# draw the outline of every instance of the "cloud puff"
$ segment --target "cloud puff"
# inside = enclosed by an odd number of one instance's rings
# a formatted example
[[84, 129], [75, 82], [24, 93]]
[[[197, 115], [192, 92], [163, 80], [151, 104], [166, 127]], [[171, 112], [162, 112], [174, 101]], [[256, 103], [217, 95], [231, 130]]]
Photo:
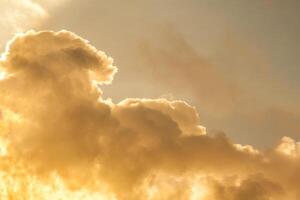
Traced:
[[195, 108], [182, 101], [169, 101], [165, 99], [127, 99], [117, 104], [103, 99], [99, 86], [104, 83], [110, 83], [117, 69], [112, 63], [112, 59], [94, 47], [87, 41], [68, 31], [52, 32], [30, 32], [18, 35], [9, 42], [0, 64], [6, 75], [0, 82], [0, 104], [1, 110], [0, 139], [0, 195], [2, 199], [115, 199], [122, 200], [147, 199], [164, 200], [173, 199], [208, 200], [212, 199], [239, 200], [299, 199], [300, 173], [299, 156], [296, 150], [296, 144], [292, 139], [286, 138], [274, 149], [267, 151], [260, 151], [249, 145], [234, 144], [222, 133], [214, 135], [207, 134], [204, 127], [200, 125], [200, 119]]

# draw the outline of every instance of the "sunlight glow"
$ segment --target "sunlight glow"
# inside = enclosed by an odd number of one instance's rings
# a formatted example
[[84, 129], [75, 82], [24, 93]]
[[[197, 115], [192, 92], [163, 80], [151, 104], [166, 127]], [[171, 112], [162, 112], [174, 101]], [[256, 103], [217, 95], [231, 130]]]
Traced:
[[48, 183], [42, 181], [35, 177], [30, 177], [26, 175], [18, 176], [20, 177], [8, 176], [5, 172], [0, 172], [1, 183], [0, 184], [0, 194], [3, 200], [9, 200], [13, 196], [24, 197], [21, 199], [33, 200], [38, 199], [51, 200], [55, 199], [60, 200], [66, 199], [79, 200], [95, 200], [93, 199], [102, 200], [116, 200], [113, 196], [109, 195], [104, 192], [95, 192], [89, 191], [85, 189], [76, 190], [74, 191], [67, 188], [61, 178], [54, 174], [53, 174]]
[[205, 197], [206, 193], [206, 191], [204, 187], [200, 184], [194, 184], [192, 187], [191, 193], [190, 200], [201, 200]]
[[5, 72], [0, 71], [0, 80], [6, 79], [5, 78], [6, 75]]

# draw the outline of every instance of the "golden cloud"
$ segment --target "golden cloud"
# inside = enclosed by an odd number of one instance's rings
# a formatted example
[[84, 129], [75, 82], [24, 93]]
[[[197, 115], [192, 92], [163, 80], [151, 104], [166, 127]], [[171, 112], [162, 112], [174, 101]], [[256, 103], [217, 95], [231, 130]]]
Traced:
[[87, 41], [68, 31], [53, 32], [49, 31], [39, 32], [31, 31], [18, 35], [9, 42], [0, 64], [1, 69], [6, 74], [0, 81], [0, 105], [1, 109], [0, 144], [0, 199], [72, 199], [161, 200], [210, 200], [214, 199], [227, 200], [283, 200], [296, 200], [300, 198], [300, 168], [298, 144], [290, 138], [285, 137], [277, 147], [268, 151], [260, 151], [249, 145], [233, 144], [224, 134], [210, 135], [200, 123], [199, 116], [195, 108], [182, 101], [171, 101], [164, 99], [127, 99], [117, 104], [103, 99], [99, 85], [110, 84], [117, 69], [112, 63], [112, 59], [103, 52], [98, 50]]

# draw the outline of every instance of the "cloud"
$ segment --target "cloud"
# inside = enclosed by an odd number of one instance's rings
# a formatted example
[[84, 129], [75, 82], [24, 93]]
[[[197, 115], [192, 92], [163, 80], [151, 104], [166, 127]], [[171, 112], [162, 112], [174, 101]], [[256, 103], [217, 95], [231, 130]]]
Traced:
[[161, 200], [174, 199], [206, 200], [215, 199], [230, 200], [299, 199], [300, 174], [299, 155], [295, 149], [297, 145], [292, 139], [284, 138], [278, 146], [268, 151], [260, 151], [251, 146], [234, 145], [223, 133], [213, 135], [205, 132], [195, 108], [182, 101], [171, 101], [164, 99], [126, 99], [117, 104], [102, 98], [101, 84], [110, 84], [117, 69], [112, 63], [112, 59], [103, 52], [99, 51], [87, 41], [68, 31], [53, 32], [49, 31], [39, 32], [31, 31], [17, 35], [9, 42], [0, 62], [1, 69], [6, 75], [0, 82], [0, 105], [1, 109], [0, 140], [1, 149], [0, 158], [0, 199], [116, 199], [120, 200], [149, 199]]

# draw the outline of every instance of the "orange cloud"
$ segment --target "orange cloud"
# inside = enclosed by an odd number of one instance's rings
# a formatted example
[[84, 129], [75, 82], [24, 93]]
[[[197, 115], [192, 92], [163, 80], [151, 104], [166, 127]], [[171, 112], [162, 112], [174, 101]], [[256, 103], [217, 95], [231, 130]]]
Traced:
[[161, 200], [174, 199], [204, 200], [219, 199], [225, 200], [264, 199], [298, 199], [300, 195], [299, 155], [295, 149], [297, 145], [292, 139], [284, 138], [278, 147], [266, 152], [257, 150], [253, 147], [234, 144], [223, 134], [211, 136], [200, 123], [198, 114], [195, 108], [182, 101], [169, 101], [165, 99], [127, 99], [117, 104], [103, 98], [99, 86], [104, 83], [109, 84], [117, 70], [112, 61], [104, 52], [99, 51], [87, 41], [68, 31], [52, 32], [30, 32], [18, 35], [10, 41], [0, 63], [2, 69], [7, 74], [0, 82], [0, 105], [2, 112], [0, 131], [0, 177], [0, 199], [116, 199], [120, 200], [149, 199]]

